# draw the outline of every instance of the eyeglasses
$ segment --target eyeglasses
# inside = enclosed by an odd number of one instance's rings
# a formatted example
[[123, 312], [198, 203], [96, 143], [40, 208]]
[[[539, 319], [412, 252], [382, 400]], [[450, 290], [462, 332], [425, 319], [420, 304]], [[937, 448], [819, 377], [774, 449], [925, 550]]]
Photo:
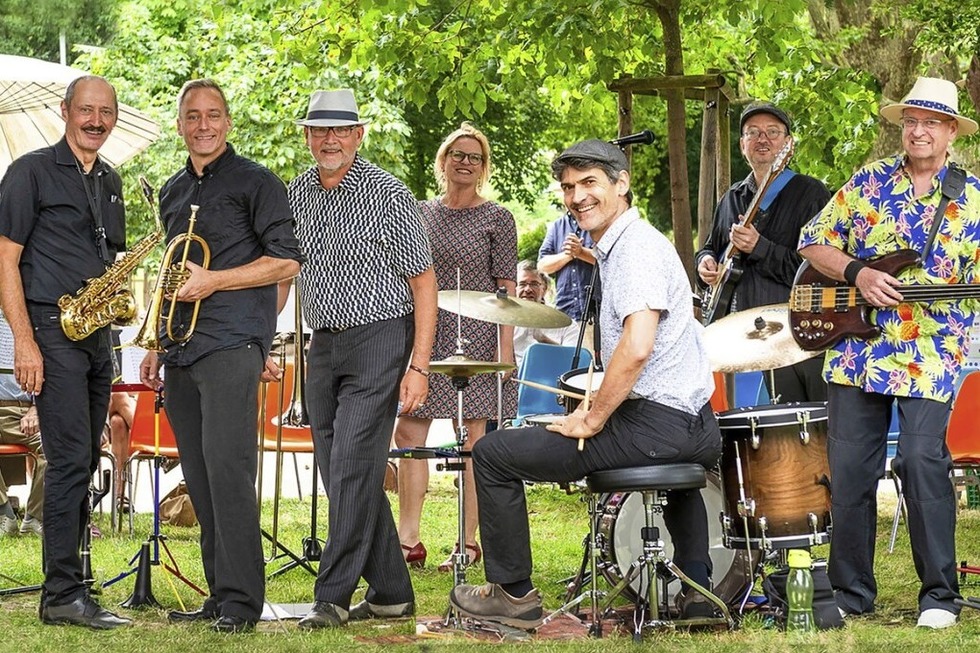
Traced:
[[920, 124], [926, 131], [936, 131], [943, 123], [952, 121], [952, 118], [944, 119], [926, 119], [920, 120], [912, 118], [907, 118], [903, 117], [900, 122], [904, 130], [913, 130]]
[[319, 138], [325, 137], [332, 131], [337, 138], [347, 138], [352, 134], [356, 126], [350, 125], [344, 126], [334, 126], [330, 127], [310, 126], [309, 129], [312, 136]]
[[750, 128], [744, 131], [742, 135], [745, 139], [750, 141], [757, 140], [764, 135], [770, 140], [775, 140], [782, 136], [786, 135], [787, 131], [774, 127], [765, 130], [761, 130], [757, 128]]
[[521, 281], [516, 284], [518, 288], [541, 288], [545, 286], [545, 284], [539, 281], [531, 281], [527, 282]]
[[465, 160], [471, 164], [476, 165], [483, 163], [485, 157], [480, 153], [468, 153], [457, 150], [450, 150], [448, 153], [449, 157], [456, 163], [461, 163]]

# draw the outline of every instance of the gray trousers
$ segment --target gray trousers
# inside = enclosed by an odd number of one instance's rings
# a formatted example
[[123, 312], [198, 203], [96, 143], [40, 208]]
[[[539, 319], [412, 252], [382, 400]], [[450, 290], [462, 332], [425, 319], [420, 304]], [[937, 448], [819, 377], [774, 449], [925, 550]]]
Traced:
[[410, 355], [414, 337], [413, 315], [356, 327], [336, 333], [318, 329], [313, 335], [308, 358], [306, 398], [314, 440], [316, 458], [328, 500], [328, 535], [314, 589], [315, 599], [348, 608], [360, 577], [369, 584], [366, 599], [372, 603], [387, 605], [415, 601], [411, 581], [402, 554], [391, 510], [383, 485], [388, 453], [396, 415], [399, 386]]
[[257, 470], [257, 400], [259, 377], [264, 364], [259, 346], [246, 345], [239, 348], [215, 352], [186, 367], [167, 367], [165, 377], [165, 407], [176, 438], [187, 488], [201, 526], [200, 542], [203, 566], [209, 591], [208, 607], [215, 607], [221, 615], [257, 620], [262, 612], [265, 584], [264, 565], [255, 486]]
[[897, 401], [900, 433], [895, 465], [905, 495], [913, 560], [921, 585], [918, 600], [920, 610], [939, 608], [957, 614], [961, 610], [952, 602], [960, 596], [955, 568], [955, 496], [949, 479], [952, 463], [944, 435], [952, 403], [868, 393], [856, 387], [830, 384], [828, 410], [828, 455], [831, 477], [833, 525], [828, 572], [839, 606], [850, 614], [873, 613], [877, 589], [873, 571], [877, 521], [876, 489], [885, 467], [887, 438], [892, 402]]

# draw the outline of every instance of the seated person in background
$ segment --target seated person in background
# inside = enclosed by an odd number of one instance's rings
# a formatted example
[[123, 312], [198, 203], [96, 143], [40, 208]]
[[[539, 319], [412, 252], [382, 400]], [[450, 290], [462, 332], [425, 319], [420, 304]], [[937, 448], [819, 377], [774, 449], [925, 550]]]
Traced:
[[110, 397], [107, 424], [112, 455], [115, 459], [115, 476], [113, 480], [114, 494], [117, 510], [121, 514], [127, 513], [130, 509], [130, 502], [126, 494], [126, 462], [130, 454], [130, 433], [132, 426], [137, 402], [135, 393], [121, 392], [113, 392]]
[[[18, 444], [27, 446], [37, 458], [31, 478], [31, 488], [23, 521], [18, 528], [17, 516], [9, 500], [6, 483], [0, 475], [0, 536], [17, 534], [18, 530], [22, 534], [38, 534], [42, 533], [44, 479], [47, 463], [43, 453], [37, 411], [29, 394], [22, 391], [14, 376], [8, 373], [0, 375], [0, 444]], [[0, 329], [7, 329], [7, 336], [12, 338], [6, 321], [0, 316]]]
[[[519, 369], [524, 353], [530, 345], [536, 342], [558, 345], [566, 343], [576, 344], [578, 331], [574, 323], [567, 327], [551, 329], [520, 327], [514, 327], [514, 339], [515, 361]], [[540, 303], [545, 303], [545, 297], [549, 288], [549, 277], [538, 270], [533, 261], [523, 260], [518, 263], [517, 270], [517, 298]]]
[[[719, 428], [709, 402], [714, 385], [699, 326], [692, 315], [689, 281], [674, 246], [631, 207], [629, 163], [617, 146], [595, 139], [575, 144], [556, 158], [551, 170], [563, 189], [565, 202], [578, 224], [592, 235], [603, 284], [600, 319], [605, 367], [602, 387], [588, 408], [581, 404], [575, 412], [546, 427], [507, 429], [489, 433], [474, 445], [472, 455], [479, 504], [487, 586], [460, 585], [451, 591], [450, 603], [463, 615], [522, 628], [536, 628], [542, 617], [541, 594], [533, 587], [530, 537], [524, 481], [571, 482], [599, 470], [658, 464], [696, 463], [709, 468], [718, 462], [722, 448]], [[674, 541], [673, 560], [691, 580], [707, 588], [711, 574], [706, 508], [699, 490], [670, 491], [663, 518]], [[713, 607], [702, 596], [686, 587], [680, 602], [684, 617], [711, 616]], [[578, 449], [579, 439], [587, 439], [583, 450]]]

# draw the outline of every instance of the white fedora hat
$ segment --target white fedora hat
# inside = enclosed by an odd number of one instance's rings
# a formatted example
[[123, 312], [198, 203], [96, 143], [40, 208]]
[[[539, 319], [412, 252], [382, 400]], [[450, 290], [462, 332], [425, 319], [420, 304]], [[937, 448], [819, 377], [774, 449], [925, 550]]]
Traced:
[[318, 127], [329, 127], [363, 125], [368, 124], [369, 121], [360, 119], [356, 102], [353, 93], [350, 89], [341, 89], [326, 91], [316, 91], [311, 95], [307, 114], [305, 119], [296, 121], [298, 125]]
[[900, 125], [904, 109], [923, 109], [948, 115], [957, 121], [960, 133], [965, 136], [975, 133], [978, 129], [978, 122], [958, 114], [958, 97], [956, 85], [949, 81], [937, 78], [919, 77], [911, 90], [900, 103], [891, 104], [881, 108], [880, 114], [891, 123]]

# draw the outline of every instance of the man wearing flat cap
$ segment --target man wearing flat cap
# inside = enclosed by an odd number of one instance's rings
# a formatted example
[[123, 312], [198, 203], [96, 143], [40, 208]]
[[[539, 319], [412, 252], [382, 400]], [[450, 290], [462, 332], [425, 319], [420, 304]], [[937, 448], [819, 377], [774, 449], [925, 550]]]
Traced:
[[[711, 322], [729, 313], [767, 305], [787, 302], [795, 274], [803, 260], [796, 250], [800, 229], [829, 201], [830, 193], [822, 181], [780, 166], [788, 162], [791, 151], [791, 120], [782, 109], [769, 102], [753, 102], [744, 109], [740, 117], [740, 149], [751, 170], [747, 177], [735, 183], [722, 197], [714, 212], [713, 228], [703, 246], [694, 257], [701, 286], [717, 286], [716, 295], [720, 303], [729, 297], [728, 305], [718, 305]], [[776, 369], [764, 376], [771, 397], [777, 397], [779, 403], [826, 400], [826, 384], [822, 379], [820, 361], [814, 358], [791, 366]], [[734, 269], [727, 282], [719, 279], [726, 271], [718, 265], [728, 247], [732, 247]], [[753, 220], [747, 224], [743, 219], [759, 190], [767, 185]]]
[[[602, 287], [600, 314], [604, 378], [590, 406], [580, 405], [575, 412], [549, 426], [502, 430], [488, 434], [474, 446], [473, 456], [483, 538], [487, 586], [459, 585], [451, 594], [451, 604], [463, 615], [522, 628], [536, 628], [542, 617], [541, 595], [532, 585], [531, 554], [524, 481], [572, 482], [599, 470], [684, 462], [714, 467], [721, 453], [720, 431], [708, 401], [714, 385], [698, 325], [690, 310], [690, 289], [686, 273], [673, 245], [630, 206], [630, 176], [625, 155], [616, 147], [601, 140], [588, 140], [569, 147], [552, 162], [552, 175], [560, 182], [566, 207], [594, 240]], [[672, 491], [663, 516], [675, 543], [674, 559], [684, 573], [701, 587], [708, 587], [711, 573], [706, 509], [699, 490]], [[681, 603], [685, 617], [711, 616], [712, 606], [686, 584]]]
[[[886, 462], [886, 441], [891, 411], [896, 404], [899, 417], [899, 443], [893, 469], [900, 479], [905, 497], [912, 555], [920, 582], [918, 626], [937, 629], [953, 626], [960, 610], [955, 551], [956, 498], [948, 477], [953, 463], [944, 439], [955, 386], [968, 345], [967, 335], [977, 312], [977, 301], [957, 292], [956, 284], [980, 284], [980, 180], [953, 163], [949, 150], [956, 136], [976, 133], [978, 124], [958, 112], [957, 86], [946, 80], [921, 77], [903, 101], [881, 108], [883, 118], [901, 127], [904, 153], [871, 163], [857, 172], [801, 232], [800, 253], [821, 274], [855, 288], [871, 308], [867, 319], [880, 333], [870, 338], [844, 337], [826, 353], [823, 372], [828, 383], [828, 455], [831, 478], [833, 527], [828, 572], [842, 616], [873, 613], [877, 590], [873, 567], [876, 527], [876, 487]], [[911, 295], [904, 297], [900, 285], [937, 286], [936, 301], [916, 301]], [[896, 265], [887, 256], [905, 250], [912, 258]], [[914, 297], [929, 296], [920, 289]]]
[[[311, 97], [306, 118], [299, 121], [315, 165], [288, 184], [288, 196], [297, 221], [297, 233], [307, 261], [300, 275], [300, 300], [307, 323], [314, 329], [307, 364], [307, 399], [317, 461], [328, 499], [329, 536], [321, 558], [313, 608], [298, 624], [301, 629], [336, 627], [354, 619], [411, 617], [414, 613], [414, 595], [389, 504], [383, 488], [389, 444], [396, 414], [411, 413], [425, 401], [437, 309], [437, 287], [429, 246], [416, 200], [403, 183], [357, 154], [368, 122], [361, 119], [351, 90], [316, 91]], [[369, 584], [365, 599], [351, 608], [351, 599], [361, 577]]]

